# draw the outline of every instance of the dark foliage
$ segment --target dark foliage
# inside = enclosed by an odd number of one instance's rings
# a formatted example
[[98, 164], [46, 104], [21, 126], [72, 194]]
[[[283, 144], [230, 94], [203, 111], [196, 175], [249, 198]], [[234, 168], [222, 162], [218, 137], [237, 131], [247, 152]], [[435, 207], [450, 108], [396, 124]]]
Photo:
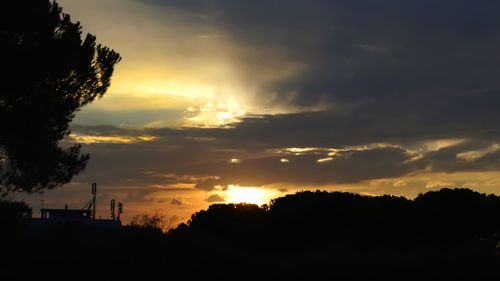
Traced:
[[0, 137], [0, 192], [19, 191], [35, 192], [53, 188], [68, 182], [75, 175], [84, 169], [90, 156], [81, 153], [79, 145], [62, 148], [59, 142], [70, 133], [68, 126], [77, 111], [83, 106], [104, 95], [109, 86], [115, 64], [121, 60], [119, 54], [108, 48], [96, 44], [96, 38], [88, 33], [82, 41], [82, 33], [80, 23], [71, 21], [69, 15], [63, 13], [57, 3], [45, 0], [2, 1], [0, 12], [0, 58], [2, 70], [0, 77], [0, 123], [2, 127]]
[[190, 220], [165, 234], [145, 228], [129, 227], [112, 231], [72, 225], [32, 229], [17, 238], [15, 249], [3, 254], [8, 257], [8, 272], [19, 277], [12, 260], [40, 272], [52, 275], [70, 270], [90, 274], [96, 270], [115, 275], [165, 276], [169, 278], [193, 278], [239, 280], [271, 279], [280, 280], [363, 280], [378, 279], [419, 280], [425, 278], [444, 280], [498, 280], [500, 276], [500, 258], [496, 248], [500, 231], [500, 197], [482, 194], [465, 189], [444, 189], [421, 194], [414, 200], [391, 196], [371, 197], [339, 192], [302, 192], [273, 200], [270, 205], [261, 207], [247, 204], [217, 204], [193, 215]]
[[145, 230], [161, 232], [166, 232], [175, 227], [175, 224], [180, 218], [176, 216], [168, 216], [158, 210], [157, 210], [152, 214], [143, 214], [135, 215], [130, 222], [129, 226]]

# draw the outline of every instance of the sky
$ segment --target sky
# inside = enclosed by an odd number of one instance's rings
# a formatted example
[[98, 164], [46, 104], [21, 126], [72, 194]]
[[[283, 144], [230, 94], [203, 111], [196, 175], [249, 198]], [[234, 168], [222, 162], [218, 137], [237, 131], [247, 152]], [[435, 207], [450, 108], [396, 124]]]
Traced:
[[187, 220], [192, 213], [214, 203], [247, 202], [262, 204], [272, 198], [302, 190], [340, 190], [370, 195], [391, 194], [413, 198], [419, 193], [446, 187], [466, 187], [482, 192], [500, 194], [500, 81], [497, 68], [500, 62], [500, 19], [496, 13], [500, 8], [499, 1], [433, 0], [253, 0], [58, 0], [64, 12], [83, 24], [83, 31], [96, 35], [99, 42], [118, 51], [124, 59], [116, 66], [111, 86], [105, 97], [82, 109], [71, 124], [72, 133], [63, 143], [83, 143], [83, 151], [92, 155], [87, 169], [64, 187], [42, 194], [22, 196], [34, 207], [82, 207], [90, 198], [90, 183], [98, 182], [98, 215], [108, 217], [108, 200], [115, 198], [125, 204], [125, 221], [137, 214], [158, 211]]

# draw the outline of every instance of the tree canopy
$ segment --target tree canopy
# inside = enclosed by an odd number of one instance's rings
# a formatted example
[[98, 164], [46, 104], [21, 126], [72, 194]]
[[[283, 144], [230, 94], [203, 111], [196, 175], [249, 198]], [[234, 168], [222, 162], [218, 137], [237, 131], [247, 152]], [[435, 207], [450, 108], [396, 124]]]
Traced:
[[70, 133], [69, 124], [81, 107], [103, 96], [109, 87], [115, 64], [121, 60], [120, 54], [111, 49], [96, 43], [96, 37], [90, 34], [82, 37], [82, 28], [79, 22], [72, 22], [69, 15], [65, 14], [57, 3], [46, 0], [18, 0], [4, 2], [0, 11], [0, 56], [2, 71], [0, 75], [0, 194], [15, 191], [37, 192], [54, 188], [70, 181], [76, 175], [84, 169], [89, 159], [89, 155], [82, 153], [80, 145], [61, 145], [61, 141]]

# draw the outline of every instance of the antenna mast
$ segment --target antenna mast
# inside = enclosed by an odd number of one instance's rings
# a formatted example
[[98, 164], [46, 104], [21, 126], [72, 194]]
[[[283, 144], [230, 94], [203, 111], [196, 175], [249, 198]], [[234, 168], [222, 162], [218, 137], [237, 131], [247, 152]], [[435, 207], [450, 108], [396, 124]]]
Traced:
[[92, 196], [93, 194], [92, 203], [92, 219], [95, 220], [96, 214], [96, 201], [97, 185], [96, 183], [92, 183]]
[[116, 219], [115, 210], [115, 199], [112, 199], [111, 202], [111, 219], [114, 220]]
[[117, 220], [120, 221], [121, 221], [121, 215], [123, 212], [123, 204], [124, 203], [120, 202], [118, 204], [118, 213]]

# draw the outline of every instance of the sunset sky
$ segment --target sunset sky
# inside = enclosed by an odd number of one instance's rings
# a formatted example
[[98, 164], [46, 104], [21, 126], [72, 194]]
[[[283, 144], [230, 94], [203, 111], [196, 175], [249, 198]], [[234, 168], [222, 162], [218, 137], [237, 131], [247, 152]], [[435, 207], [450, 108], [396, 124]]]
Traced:
[[261, 204], [272, 198], [305, 189], [341, 190], [373, 195], [390, 194], [414, 197], [419, 193], [444, 187], [466, 187], [483, 192], [500, 194], [500, 79], [498, 69], [500, 65], [500, 1], [361, 0], [58, 0], [64, 12], [83, 24], [84, 30], [97, 36], [97, 41], [118, 51], [124, 59], [116, 67], [111, 86], [105, 97], [84, 108], [72, 123], [72, 134], [64, 141], [82, 143], [84, 152], [92, 155], [87, 169], [65, 187], [38, 195], [21, 195], [38, 212], [42, 200], [45, 207], [59, 208], [66, 204], [79, 209], [90, 199], [90, 183], [98, 182], [98, 216], [107, 217], [109, 199], [114, 198], [125, 203], [125, 221], [136, 214], [157, 210], [186, 219], [194, 212], [214, 203], [246, 201]]

